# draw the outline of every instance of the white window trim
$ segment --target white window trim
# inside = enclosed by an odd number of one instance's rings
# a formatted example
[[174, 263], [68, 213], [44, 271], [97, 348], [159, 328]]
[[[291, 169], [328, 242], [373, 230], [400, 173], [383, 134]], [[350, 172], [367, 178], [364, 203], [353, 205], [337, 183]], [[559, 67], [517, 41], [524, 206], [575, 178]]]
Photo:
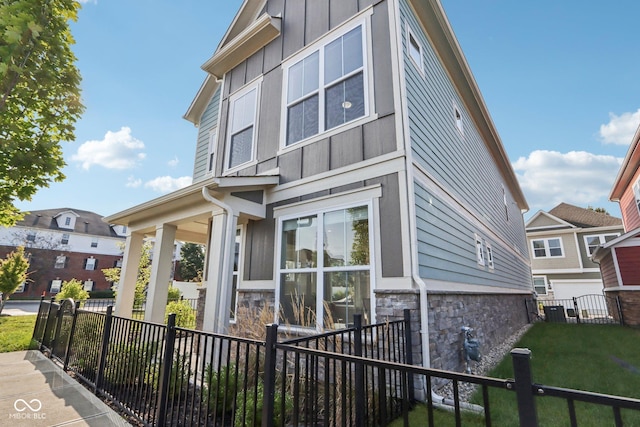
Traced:
[[[424, 52], [422, 44], [419, 39], [411, 29], [411, 28], [407, 23], [406, 30], [406, 54], [410, 59], [412, 63], [416, 66], [421, 75], [425, 76], [424, 59]], [[412, 39], [416, 42], [418, 49], [418, 53], [420, 56], [420, 63], [417, 63], [416, 60], [411, 53], [412, 51], [411, 41]]]
[[[299, 217], [316, 216], [319, 228], [324, 226], [323, 217], [325, 213], [363, 206], [367, 206], [369, 226], [369, 266], [358, 266], [340, 267], [350, 271], [369, 271], [370, 281], [369, 285], [370, 317], [369, 324], [375, 324], [375, 302], [374, 298], [376, 263], [374, 248], [374, 208], [374, 200], [353, 202], [348, 204], [325, 205], [321, 210], [303, 210], [278, 217], [276, 247], [276, 261], [275, 319], [276, 323], [280, 320], [278, 315], [280, 308], [281, 276], [290, 269], [281, 268], [282, 246], [282, 229], [284, 221]], [[308, 270], [317, 274], [316, 310], [316, 314], [322, 312], [323, 316], [316, 316], [316, 330], [322, 330], [324, 321], [324, 273], [326, 269], [324, 265], [320, 266], [320, 262], [324, 263], [323, 259], [318, 258], [318, 266]], [[309, 328], [291, 324], [291, 330], [302, 332], [308, 332]], [[322, 243], [321, 239], [317, 239], [317, 254], [323, 254]], [[298, 268], [291, 270], [297, 272], [306, 272], [307, 270]], [[334, 266], [330, 271], [337, 271]]]
[[[543, 238], [535, 238], [531, 239], [530, 243], [532, 256], [535, 259], [546, 259], [550, 258], [557, 259], [565, 257], [565, 252], [562, 238], [558, 236], [553, 237]], [[551, 256], [549, 246], [549, 240], [555, 240], [555, 239], [559, 240], [560, 244], [560, 248], [563, 255], [557, 256]], [[545, 256], [536, 256], [535, 251], [534, 245], [533, 241], [544, 241]]]
[[218, 137], [217, 126], [216, 128], [211, 129], [209, 133], [207, 153], [206, 162], [206, 169], [205, 174], [210, 176], [214, 174], [216, 166], [217, 156], [217, 151], [216, 149]]
[[536, 285], [535, 287], [535, 279], [540, 278], [544, 279], [544, 283], [545, 293], [543, 294], [537, 294], [540, 295], [549, 295], [550, 288], [551, 290], [550, 284], [547, 279], [547, 276], [543, 275], [536, 275], [532, 276], [532, 284], [535, 292]]
[[494, 269], [494, 260], [492, 246], [489, 242], [486, 242], [485, 244], [487, 256], [486, 257], [488, 267], [492, 270]]
[[[86, 259], [85, 270], [89, 271], [93, 271], [95, 270], [96, 258], [91, 257]], [[89, 268], [89, 265], [91, 264], [91, 268]], [[91, 263], [90, 262], [91, 260]]]
[[93, 280], [89, 279], [83, 282], [83, 288], [84, 290], [89, 292], [93, 291], [93, 286], [94, 288], [95, 283]]
[[599, 234], [587, 235], [583, 236], [587, 256], [591, 257], [593, 255], [589, 250], [589, 244], [588, 239], [591, 238], [598, 237], [599, 241], [599, 245], [603, 245], [608, 242], [605, 241], [606, 236], [614, 236], [619, 237], [621, 233], [601, 233], [603, 234]]
[[[282, 63], [283, 82], [280, 133], [280, 146], [279, 153], [288, 151], [293, 148], [298, 148], [309, 141], [323, 139], [329, 136], [359, 125], [364, 121], [370, 121], [374, 110], [373, 81], [373, 74], [369, 71], [372, 67], [372, 50], [370, 32], [371, 25], [370, 18], [373, 13], [373, 9], [369, 8], [360, 14], [328, 33], [324, 37], [308, 46]], [[363, 43], [362, 47], [363, 59], [363, 65], [362, 69], [364, 88], [364, 107], [365, 111], [363, 116], [330, 129], [324, 129], [324, 113], [320, 116], [318, 133], [288, 145], [286, 144], [287, 134], [288, 83], [288, 72], [291, 67], [312, 54], [316, 51], [320, 51], [319, 64], [319, 92], [323, 92], [324, 88], [323, 78], [324, 74], [324, 57], [323, 48], [340, 37], [358, 26], [362, 26], [362, 33]], [[324, 109], [324, 96], [320, 95], [318, 108], [321, 113]]]
[[482, 238], [476, 234], [473, 236], [475, 237], [476, 259], [478, 265], [483, 267], [486, 265], [485, 260], [484, 250], [484, 246]]
[[[256, 157], [257, 145], [256, 141], [258, 133], [261, 93], [262, 75], [260, 77], [247, 84], [242, 88], [232, 94], [229, 98], [229, 107], [227, 119], [227, 125], [225, 143], [225, 157], [223, 170], [225, 175], [233, 173], [257, 163]], [[229, 163], [231, 152], [231, 127], [234, 111], [234, 101], [239, 98], [256, 89], [256, 98], [254, 115], [251, 154], [251, 159], [242, 163], [229, 168]]]
[[235, 324], [237, 319], [238, 302], [238, 297], [239, 295], [238, 290], [240, 289], [243, 276], [244, 256], [246, 239], [245, 226], [244, 224], [238, 224], [236, 229], [236, 233], [239, 229], [240, 233], [239, 239], [240, 243], [238, 258], [238, 272], [232, 272], [233, 276], [236, 276], [236, 288], [235, 303], [235, 307], [233, 307], [233, 312], [235, 316], [230, 316], [229, 320], [231, 324]]

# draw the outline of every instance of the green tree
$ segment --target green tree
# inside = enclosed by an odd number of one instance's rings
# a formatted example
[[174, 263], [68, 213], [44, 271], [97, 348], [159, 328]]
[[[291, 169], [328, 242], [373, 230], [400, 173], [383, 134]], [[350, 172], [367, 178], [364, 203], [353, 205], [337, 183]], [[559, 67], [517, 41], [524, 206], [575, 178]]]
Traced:
[[76, 279], [72, 279], [62, 283], [61, 291], [56, 295], [55, 300], [60, 301], [64, 299], [71, 298], [76, 301], [84, 301], [89, 299], [89, 294], [84, 288], [82, 282]]
[[0, 225], [10, 226], [23, 217], [14, 204], [15, 200], [30, 200], [40, 187], [48, 187], [50, 183], [62, 181], [65, 177], [61, 171], [65, 164], [60, 142], [74, 140], [75, 123], [81, 115], [84, 109], [80, 99], [80, 74], [75, 64], [76, 59], [71, 49], [74, 42], [68, 23], [76, 20], [79, 3], [73, 0], [12, 0], [0, 2]]
[[1, 313], [6, 302], [19, 286], [27, 280], [28, 272], [29, 262], [24, 253], [24, 247], [18, 247], [15, 251], [7, 255], [5, 259], [0, 260], [0, 313]]
[[179, 274], [184, 281], [201, 281], [204, 264], [204, 249], [202, 245], [191, 243], [185, 243], [181, 248], [181, 259], [178, 266]]
[[[142, 305], [146, 299], [147, 289], [150, 281], [151, 271], [151, 245], [149, 242], [145, 242], [142, 247], [141, 257], [139, 264], [135, 290], [134, 303], [134, 307], [138, 307]], [[111, 289], [117, 294], [121, 271], [121, 267], [113, 267], [115, 268], [101, 269], [107, 281], [115, 283], [115, 285]]]

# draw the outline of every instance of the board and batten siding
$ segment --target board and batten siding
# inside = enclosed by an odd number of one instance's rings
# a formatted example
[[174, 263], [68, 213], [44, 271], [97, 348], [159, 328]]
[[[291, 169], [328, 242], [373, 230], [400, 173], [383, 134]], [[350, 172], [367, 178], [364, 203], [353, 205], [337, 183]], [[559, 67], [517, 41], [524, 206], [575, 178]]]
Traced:
[[[505, 240], [513, 243], [523, 255], [528, 255], [522, 215], [510, 192], [503, 176], [494, 161], [480, 134], [469, 116], [463, 103], [425, 33], [413, 14], [406, 0], [400, 0], [402, 45], [404, 56], [405, 79], [412, 160], [420, 165], [442, 186], [479, 217], [486, 219], [487, 226], [502, 234]], [[407, 50], [407, 25], [421, 45], [425, 73], [420, 72], [409, 56]], [[460, 112], [463, 124], [463, 133], [459, 131], [456, 125], [454, 105]], [[503, 188], [506, 193], [506, 207], [503, 199]]]
[[208, 151], [210, 132], [212, 129], [216, 128], [218, 124], [220, 96], [220, 87], [214, 94], [203, 114], [198, 127], [198, 137], [195, 155], [193, 174], [193, 182], [201, 180], [205, 178], [207, 173], [208, 157]]
[[[282, 15], [282, 30], [279, 36], [225, 75], [219, 136], [226, 135], [229, 96], [258, 77], [262, 78], [258, 111], [257, 146], [257, 163], [235, 172], [230, 175], [249, 176], [278, 168], [282, 184], [350, 165], [397, 150], [392, 78], [393, 80], [389, 25], [389, 2], [368, 0], [336, 0], [319, 2], [315, 0], [269, 0], [265, 10], [272, 16]], [[344, 125], [343, 131], [324, 138], [320, 135], [316, 141], [289, 147], [285, 153], [278, 155], [281, 138], [281, 115], [285, 113], [282, 108], [283, 78], [282, 62], [303, 49], [374, 3], [367, 35], [372, 41], [373, 53], [369, 59], [373, 65], [367, 70], [373, 75], [374, 107], [370, 114], [379, 118], [360, 125]], [[217, 165], [216, 173], [223, 173], [223, 163], [227, 137], [219, 137]]]
[[[419, 274], [421, 278], [457, 283], [492, 286], [513, 289], [520, 289], [524, 292], [531, 292], [531, 273], [527, 264], [500, 240], [484, 233], [454, 208], [440, 200], [424, 186], [417, 182], [414, 185], [416, 205], [416, 220], [418, 247]], [[493, 250], [494, 268], [479, 265], [476, 256], [475, 235], [481, 237], [485, 243], [490, 243]]]

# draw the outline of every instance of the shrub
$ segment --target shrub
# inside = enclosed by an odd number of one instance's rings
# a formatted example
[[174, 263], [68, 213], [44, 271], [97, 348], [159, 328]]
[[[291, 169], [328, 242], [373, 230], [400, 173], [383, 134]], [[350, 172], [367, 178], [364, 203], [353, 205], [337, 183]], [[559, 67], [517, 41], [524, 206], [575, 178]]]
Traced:
[[168, 293], [167, 300], [169, 302], [177, 301], [180, 300], [181, 294], [181, 293], [180, 289], [172, 285], [170, 285], [168, 289]]
[[238, 384], [243, 381], [243, 376], [235, 364], [231, 363], [216, 372], [209, 363], [205, 369], [205, 383], [203, 393], [203, 404], [208, 407], [210, 413], [219, 416], [226, 412], [232, 412], [235, 407], [235, 400], [238, 388]]
[[111, 299], [115, 298], [115, 294], [114, 294], [113, 290], [99, 290], [95, 291], [90, 291], [89, 293], [89, 297], [95, 299]]
[[[264, 392], [264, 387], [262, 379], [258, 379], [257, 389], [257, 393], [253, 393], [253, 389], [247, 391], [246, 401], [238, 404], [235, 413], [235, 427], [241, 427], [247, 425], [262, 425], [262, 416]], [[274, 414], [273, 425], [281, 425], [285, 422], [288, 421], [293, 410], [293, 400], [290, 394], [285, 393], [285, 400], [284, 404], [285, 414], [282, 414], [282, 393], [276, 392], [274, 398]]]
[[76, 279], [71, 279], [71, 280], [63, 282], [61, 290], [56, 296], [55, 299], [57, 301], [61, 301], [64, 299], [71, 298], [76, 301], [83, 301], [89, 299], [89, 294], [84, 288], [82, 282]]
[[195, 326], [196, 317], [195, 313], [188, 301], [179, 300], [177, 301], [173, 301], [168, 303], [166, 308], [165, 315], [165, 323], [169, 322], [168, 321], [168, 317], [170, 313], [176, 313], [176, 326], [181, 327], [189, 328]]

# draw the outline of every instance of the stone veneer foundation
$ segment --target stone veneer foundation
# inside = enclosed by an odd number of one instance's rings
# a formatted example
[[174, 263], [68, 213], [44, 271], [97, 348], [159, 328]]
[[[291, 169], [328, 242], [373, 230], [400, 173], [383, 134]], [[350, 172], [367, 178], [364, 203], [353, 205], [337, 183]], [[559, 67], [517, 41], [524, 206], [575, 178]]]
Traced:
[[[618, 297], [623, 318], [624, 325], [636, 327], [640, 326], [640, 291], [624, 290], [622, 291], [612, 291], [606, 292], [606, 296], [614, 298]], [[620, 320], [616, 310], [614, 310], [610, 307], [608, 312], [613, 313], [615, 320]]]
[[[528, 323], [524, 299], [532, 297], [526, 294], [486, 294], [429, 292], [428, 297], [428, 304], [430, 355], [430, 364], [432, 368], [463, 372], [465, 368], [465, 362], [462, 350], [463, 338], [461, 327], [466, 326], [473, 328], [475, 336], [480, 342], [480, 352], [487, 351], [508, 337]], [[420, 307], [419, 292], [415, 290], [375, 290], [376, 322], [404, 319], [404, 309], [410, 309], [412, 324], [413, 361], [417, 365], [422, 365], [422, 359], [420, 329]], [[238, 306], [251, 309], [240, 312], [245, 313], [255, 313], [255, 309], [261, 309], [266, 304], [272, 307], [274, 303], [274, 290], [238, 290]], [[197, 327], [201, 330], [206, 289], [201, 289], [197, 314]], [[256, 320], [238, 318], [237, 323]], [[640, 305], [640, 291], [636, 302]]]

